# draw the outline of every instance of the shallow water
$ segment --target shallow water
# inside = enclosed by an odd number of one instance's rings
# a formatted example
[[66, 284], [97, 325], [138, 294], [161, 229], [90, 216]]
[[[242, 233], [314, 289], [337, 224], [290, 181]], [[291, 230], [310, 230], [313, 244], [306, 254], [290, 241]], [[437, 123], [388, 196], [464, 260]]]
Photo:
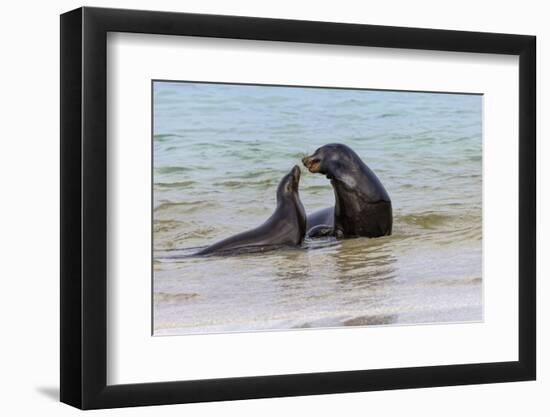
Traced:
[[[231, 85], [154, 82], [154, 239], [154, 333], [158, 335], [272, 329], [477, 321], [482, 320], [482, 155], [481, 96], [467, 95]], [[302, 247], [224, 257], [190, 257], [196, 250], [218, 240], [261, 224], [275, 209], [275, 191], [280, 178], [305, 155], [326, 143], [339, 142], [350, 145], [379, 177], [393, 201], [394, 223], [392, 236], [374, 239], [322, 240], [306, 241]], [[299, 194], [308, 213], [334, 204], [333, 190], [325, 177], [303, 171]]]

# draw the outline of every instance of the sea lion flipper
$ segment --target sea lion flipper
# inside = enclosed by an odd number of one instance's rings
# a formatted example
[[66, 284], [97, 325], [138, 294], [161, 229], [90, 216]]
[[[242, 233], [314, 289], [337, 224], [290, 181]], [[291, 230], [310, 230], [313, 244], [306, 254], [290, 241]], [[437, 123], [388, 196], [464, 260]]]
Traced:
[[319, 238], [323, 237], [332, 236], [334, 235], [334, 229], [332, 226], [324, 224], [320, 224], [322, 225], [317, 225], [311, 228], [307, 233], [307, 237], [310, 238]]

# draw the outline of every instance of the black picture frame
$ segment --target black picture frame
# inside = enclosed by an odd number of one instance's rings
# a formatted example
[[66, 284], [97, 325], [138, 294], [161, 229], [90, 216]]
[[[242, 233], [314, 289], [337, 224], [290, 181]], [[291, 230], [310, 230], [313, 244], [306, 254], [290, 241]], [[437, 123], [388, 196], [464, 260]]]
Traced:
[[[272, 19], [243, 17], [95, 8], [83, 7], [61, 15], [61, 305], [60, 313], [61, 325], [61, 401], [82, 409], [88, 409], [322, 394], [532, 380], [536, 378], [536, 101], [536, 40], [533, 36]], [[264, 376], [120, 385], [107, 385], [107, 284], [107, 180], [106, 41], [108, 32], [121, 32], [329, 44], [515, 55], [519, 56], [519, 300], [519, 361], [403, 368]]]

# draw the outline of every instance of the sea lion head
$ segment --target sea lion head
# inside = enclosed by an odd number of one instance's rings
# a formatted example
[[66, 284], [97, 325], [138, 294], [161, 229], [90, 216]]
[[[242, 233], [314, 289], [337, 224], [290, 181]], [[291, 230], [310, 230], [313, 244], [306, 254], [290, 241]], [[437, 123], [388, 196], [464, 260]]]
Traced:
[[350, 171], [353, 171], [357, 164], [357, 161], [360, 160], [353, 150], [344, 144], [339, 144], [338, 143], [325, 145], [317, 149], [312, 155], [304, 157], [301, 161], [310, 172], [323, 174], [330, 179], [344, 180], [344, 182], [348, 182], [352, 179], [349, 177]]
[[278, 186], [277, 193], [277, 198], [279, 199], [287, 197], [292, 197], [296, 195], [298, 191], [299, 184], [301, 173], [301, 171], [298, 165], [295, 165], [281, 180]]
[[295, 165], [280, 181], [277, 191], [277, 207], [285, 212], [284, 218], [291, 219], [287, 221], [297, 221], [297, 228], [295, 228], [297, 240], [296, 240], [295, 244], [300, 244], [305, 236], [306, 222], [306, 213], [299, 196], [298, 190], [301, 173], [299, 166]]
[[340, 190], [345, 190], [364, 197], [369, 202], [385, 201], [390, 202], [389, 196], [379, 179], [352, 149], [346, 145], [337, 143], [331, 143], [323, 146], [317, 149], [312, 155], [304, 157], [302, 161], [304, 165], [310, 172], [324, 174], [331, 182], [334, 188]]

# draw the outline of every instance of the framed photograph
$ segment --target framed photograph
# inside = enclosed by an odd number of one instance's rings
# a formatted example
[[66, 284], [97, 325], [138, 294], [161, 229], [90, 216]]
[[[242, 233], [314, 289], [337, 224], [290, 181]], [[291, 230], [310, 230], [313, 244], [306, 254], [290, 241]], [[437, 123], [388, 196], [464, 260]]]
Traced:
[[534, 380], [536, 375], [536, 245], [535, 36], [225, 16], [93, 8], [82, 8], [61, 15], [61, 401], [85, 409]]

